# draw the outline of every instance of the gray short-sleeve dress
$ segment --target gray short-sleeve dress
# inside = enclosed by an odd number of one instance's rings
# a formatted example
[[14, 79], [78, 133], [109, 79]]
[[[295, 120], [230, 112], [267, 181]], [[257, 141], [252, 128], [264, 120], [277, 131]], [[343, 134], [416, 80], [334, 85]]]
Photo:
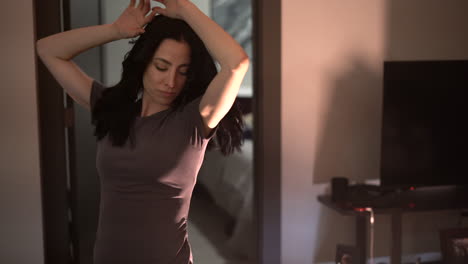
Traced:
[[[204, 135], [203, 121], [198, 109], [201, 96], [188, 104], [183, 111], [168, 116], [162, 126], [157, 125], [169, 110], [162, 111], [146, 117], [138, 116], [134, 124], [135, 144], [133, 149], [128, 141], [124, 147], [113, 147], [107, 136], [97, 142], [96, 165], [101, 185], [100, 208], [98, 227], [94, 249], [94, 264], [124, 264], [186, 264], [193, 263], [193, 259], [187, 231], [187, 223], [191, 196], [208, 142], [215, 134], [217, 127], [211, 131], [209, 135]], [[105, 87], [97, 81], [93, 81], [90, 102], [93, 109]]]

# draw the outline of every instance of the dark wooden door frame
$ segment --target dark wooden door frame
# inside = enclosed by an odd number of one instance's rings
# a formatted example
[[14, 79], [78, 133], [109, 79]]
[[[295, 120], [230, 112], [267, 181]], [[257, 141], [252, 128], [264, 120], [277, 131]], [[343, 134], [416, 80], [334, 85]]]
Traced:
[[[253, 39], [254, 57], [253, 62], [254, 82], [254, 162], [255, 208], [258, 231], [258, 264], [273, 264], [281, 262], [281, 122], [281, 0], [253, 0]], [[69, 225], [68, 208], [74, 208], [73, 194], [68, 190], [66, 160], [67, 152], [73, 153], [73, 129], [63, 130], [66, 126], [66, 117], [71, 113], [64, 108], [63, 90], [38, 58], [37, 81], [38, 92], [41, 171], [45, 264], [73, 263], [69, 242], [75, 238], [72, 232], [75, 228]], [[62, 31], [62, 22], [64, 30], [69, 30], [69, 0], [43, 0], [34, 2], [34, 8], [36, 40]], [[67, 105], [73, 106], [71, 97], [67, 96]], [[64, 11], [60, 10], [62, 1]], [[67, 150], [66, 140], [70, 143]], [[75, 171], [70, 168], [70, 174]], [[75, 160], [71, 156], [70, 161]]]
[[253, 27], [254, 71], [254, 146], [255, 203], [258, 222], [258, 259], [260, 264], [275, 263], [281, 263], [281, 133], [281, 0], [253, 0]]
[[[66, 110], [65, 106], [72, 106], [72, 99], [67, 96], [64, 103], [64, 94], [63, 90], [46, 68], [40, 59], [36, 57], [37, 67], [38, 118], [40, 143], [40, 165], [43, 224], [44, 263], [72, 263], [70, 243], [74, 238], [69, 217], [69, 209], [73, 210], [72, 193], [70, 193], [68, 180], [67, 157], [68, 153], [72, 153], [73, 149], [67, 149], [66, 141], [70, 141], [74, 131], [68, 127], [67, 118], [71, 112]], [[33, 0], [35, 31], [35, 40], [57, 33], [62, 31], [61, 5], [59, 0], [43, 0], [39, 1]], [[66, 0], [62, 9], [68, 10]], [[72, 143], [68, 148], [73, 147]]]

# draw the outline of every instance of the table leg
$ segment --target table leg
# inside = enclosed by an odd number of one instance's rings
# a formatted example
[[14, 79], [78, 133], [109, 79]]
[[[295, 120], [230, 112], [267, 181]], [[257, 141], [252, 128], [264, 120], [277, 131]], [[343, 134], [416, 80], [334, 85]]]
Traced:
[[399, 211], [393, 211], [391, 215], [392, 219], [391, 232], [392, 232], [391, 237], [392, 235], [391, 244], [391, 264], [401, 264], [402, 248], [402, 242], [401, 244], [402, 236], [402, 215], [401, 211], [397, 210]]
[[367, 216], [363, 214], [361, 215], [357, 215], [356, 218], [356, 244], [358, 252], [358, 259], [356, 263], [361, 264], [366, 264], [367, 254], [366, 256], [367, 250]]

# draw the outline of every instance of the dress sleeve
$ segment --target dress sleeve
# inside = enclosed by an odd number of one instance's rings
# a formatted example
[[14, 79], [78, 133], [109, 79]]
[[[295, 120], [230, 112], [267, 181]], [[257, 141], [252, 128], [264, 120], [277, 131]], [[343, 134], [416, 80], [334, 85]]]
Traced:
[[188, 103], [185, 107], [186, 114], [188, 118], [187, 122], [189, 125], [189, 129], [195, 142], [206, 142], [210, 140], [215, 134], [219, 126], [219, 125], [212, 129], [208, 135], [205, 135], [205, 126], [203, 118], [200, 113], [199, 109], [199, 105], [202, 98], [201, 96]]
[[96, 103], [99, 98], [102, 94], [105, 88], [104, 85], [99, 82], [95, 80], [93, 80], [92, 85], [90, 96], [90, 106], [91, 110], [93, 110]]

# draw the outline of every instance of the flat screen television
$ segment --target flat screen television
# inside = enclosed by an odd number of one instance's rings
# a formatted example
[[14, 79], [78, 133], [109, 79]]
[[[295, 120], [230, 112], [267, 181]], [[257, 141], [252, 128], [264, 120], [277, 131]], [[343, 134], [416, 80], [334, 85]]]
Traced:
[[382, 114], [380, 174], [381, 186], [399, 188], [429, 186], [468, 186], [468, 60], [448, 60], [446, 61], [384, 61], [383, 88], [383, 105]]

